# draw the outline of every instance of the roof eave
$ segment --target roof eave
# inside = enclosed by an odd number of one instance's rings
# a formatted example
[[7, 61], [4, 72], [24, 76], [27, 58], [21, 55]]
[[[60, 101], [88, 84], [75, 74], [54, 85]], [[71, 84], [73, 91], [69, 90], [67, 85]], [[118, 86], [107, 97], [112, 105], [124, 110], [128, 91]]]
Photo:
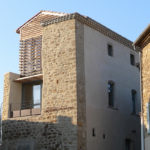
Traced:
[[40, 14], [41, 14], [42, 11], [39, 12], [33, 16], [33, 17], [28, 20], [22, 25], [18, 28], [16, 29], [16, 33], [20, 34], [20, 30], [23, 26], [29, 22], [34, 18]]
[[146, 28], [139, 36], [135, 41], [136, 42], [133, 42], [134, 47], [135, 46], [139, 46], [139, 45], [148, 34], [149, 34], [150, 30], [150, 23]]
[[17, 27], [16, 33], [20, 34], [20, 29], [25, 25], [31, 21], [33, 19], [42, 13], [46, 15], [49, 15], [47, 14], [51, 15], [62, 16], [68, 14], [66, 13], [62, 13], [50, 11], [46, 11], [42, 10], [36, 14], [31, 18], [28, 20], [22, 25], [18, 28]]
[[61, 17], [54, 18], [46, 21], [41, 22], [41, 25], [44, 27], [49, 25], [52, 24], [65, 21], [68, 20], [75, 19], [88, 26], [95, 29], [96, 30], [109, 37], [112, 38], [112, 39], [117, 41], [128, 47], [129, 47], [129, 48], [134, 50], [133, 47], [133, 42], [129, 40], [115, 32], [103, 25], [89, 17], [85, 16], [82, 15], [76, 12], [74, 13], [68, 14]]

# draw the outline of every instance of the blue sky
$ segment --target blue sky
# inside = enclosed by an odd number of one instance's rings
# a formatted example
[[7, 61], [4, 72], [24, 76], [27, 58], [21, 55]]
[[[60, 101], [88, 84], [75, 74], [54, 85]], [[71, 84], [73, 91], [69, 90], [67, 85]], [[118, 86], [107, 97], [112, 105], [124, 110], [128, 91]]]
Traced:
[[0, 55], [0, 102], [2, 101], [3, 93], [3, 77], [6, 72], [12, 72], [19, 73], [19, 35], [15, 33], [15, 30], [26, 21], [34, 15], [41, 10], [48, 10], [62, 12], [70, 13], [74, 12], [78, 12], [84, 15], [88, 16], [92, 18], [116, 32], [129, 39], [134, 41], [149, 23], [150, 21], [150, 10], [149, 12], [150, 0], [124, 0], [126, 1], [120, 0], [4, 0], [0, 0], [0, 17], [1, 21], [0, 22]]

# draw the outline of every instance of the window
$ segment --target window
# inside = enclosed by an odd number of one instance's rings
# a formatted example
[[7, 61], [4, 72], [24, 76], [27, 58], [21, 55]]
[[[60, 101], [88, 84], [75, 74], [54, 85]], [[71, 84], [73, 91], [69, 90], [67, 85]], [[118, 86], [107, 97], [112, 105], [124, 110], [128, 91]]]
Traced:
[[125, 150], [133, 150], [133, 145], [131, 140], [130, 139], [126, 139], [125, 142]]
[[35, 108], [39, 107], [39, 105], [41, 102], [41, 85], [39, 84], [37, 85], [33, 85], [33, 108]]
[[28, 83], [24, 83], [22, 87], [23, 87], [22, 103], [22, 109], [36, 108], [40, 108], [41, 103], [42, 91], [42, 81], [33, 81], [35, 82]]
[[148, 102], [146, 106], [147, 108], [147, 133], [150, 134], [150, 102]]
[[104, 134], [102, 136], [104, 140], [106, 137], [106, 135]]
[[96, 136], [95, 132], [95, 128], [93, 128], [92, 131], [92, 136], [95, 137]]
[[135, 58], [133, 54], [130, 54], [130, 61], [131, 65], [135, 65]]
[[136, 114], [136, 90], [132, 90], [131, 92], [132, 98], [132, 113], [135, 114]]
[[107, 46], [108, 54], [109, 56], [113, 56], [113, 49], [112, 45], [108, 44]]
[[111, 107], [115, 106], [114, 105], [114, 82], [113, 81], [109, 81], [108, 84], [108, 105]]

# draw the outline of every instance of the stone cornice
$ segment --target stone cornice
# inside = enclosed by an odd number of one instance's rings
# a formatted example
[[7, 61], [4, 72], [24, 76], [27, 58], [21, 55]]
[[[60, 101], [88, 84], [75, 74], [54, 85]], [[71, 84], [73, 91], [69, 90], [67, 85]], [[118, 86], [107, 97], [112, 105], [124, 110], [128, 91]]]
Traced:
[[137, 45], [142, 49], [150, 43], [150, 32], [144, 39], [143, 37], [143, 41], [142, 39], [140, 44]]
[[135, 46], [137, 46], [141, 48], [142, 50], [150, 41], [149, 39], [150, 35], [150, 23], [146, 28], [140, 35], [133, 44]]
[[88, 26], [98, 31], [106, 36], [107, 36], [116, 41], [119, 42], [124, 45], [132, 49], [133, 49], [133, 48], [132, 44], [134, 43], [120, 35], [106, 27], [92, 19], [88, 17], [83, 16], [78, 13], [72, 13], [74, 14], [69, 14], [59, 17], [43, 22], [41, 24], [43, 27], [51, 24], [62, 22], [68, 20], [75, 19]]

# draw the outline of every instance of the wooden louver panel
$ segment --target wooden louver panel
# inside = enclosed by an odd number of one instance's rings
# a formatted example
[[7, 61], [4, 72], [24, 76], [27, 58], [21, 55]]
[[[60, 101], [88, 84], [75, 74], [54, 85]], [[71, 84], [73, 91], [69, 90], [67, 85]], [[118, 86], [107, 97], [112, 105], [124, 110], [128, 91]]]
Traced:
[[43, 73], [42, 72], [41, 56], [42, 42], [42, 36], [39, 36], [35, 38], [31, 38], [26, 40], [21, 40], [20, 43], [20, 62], [19, 66], [20, 68], [20, 72], [22, 76], [29, 76], [39, 74]]

